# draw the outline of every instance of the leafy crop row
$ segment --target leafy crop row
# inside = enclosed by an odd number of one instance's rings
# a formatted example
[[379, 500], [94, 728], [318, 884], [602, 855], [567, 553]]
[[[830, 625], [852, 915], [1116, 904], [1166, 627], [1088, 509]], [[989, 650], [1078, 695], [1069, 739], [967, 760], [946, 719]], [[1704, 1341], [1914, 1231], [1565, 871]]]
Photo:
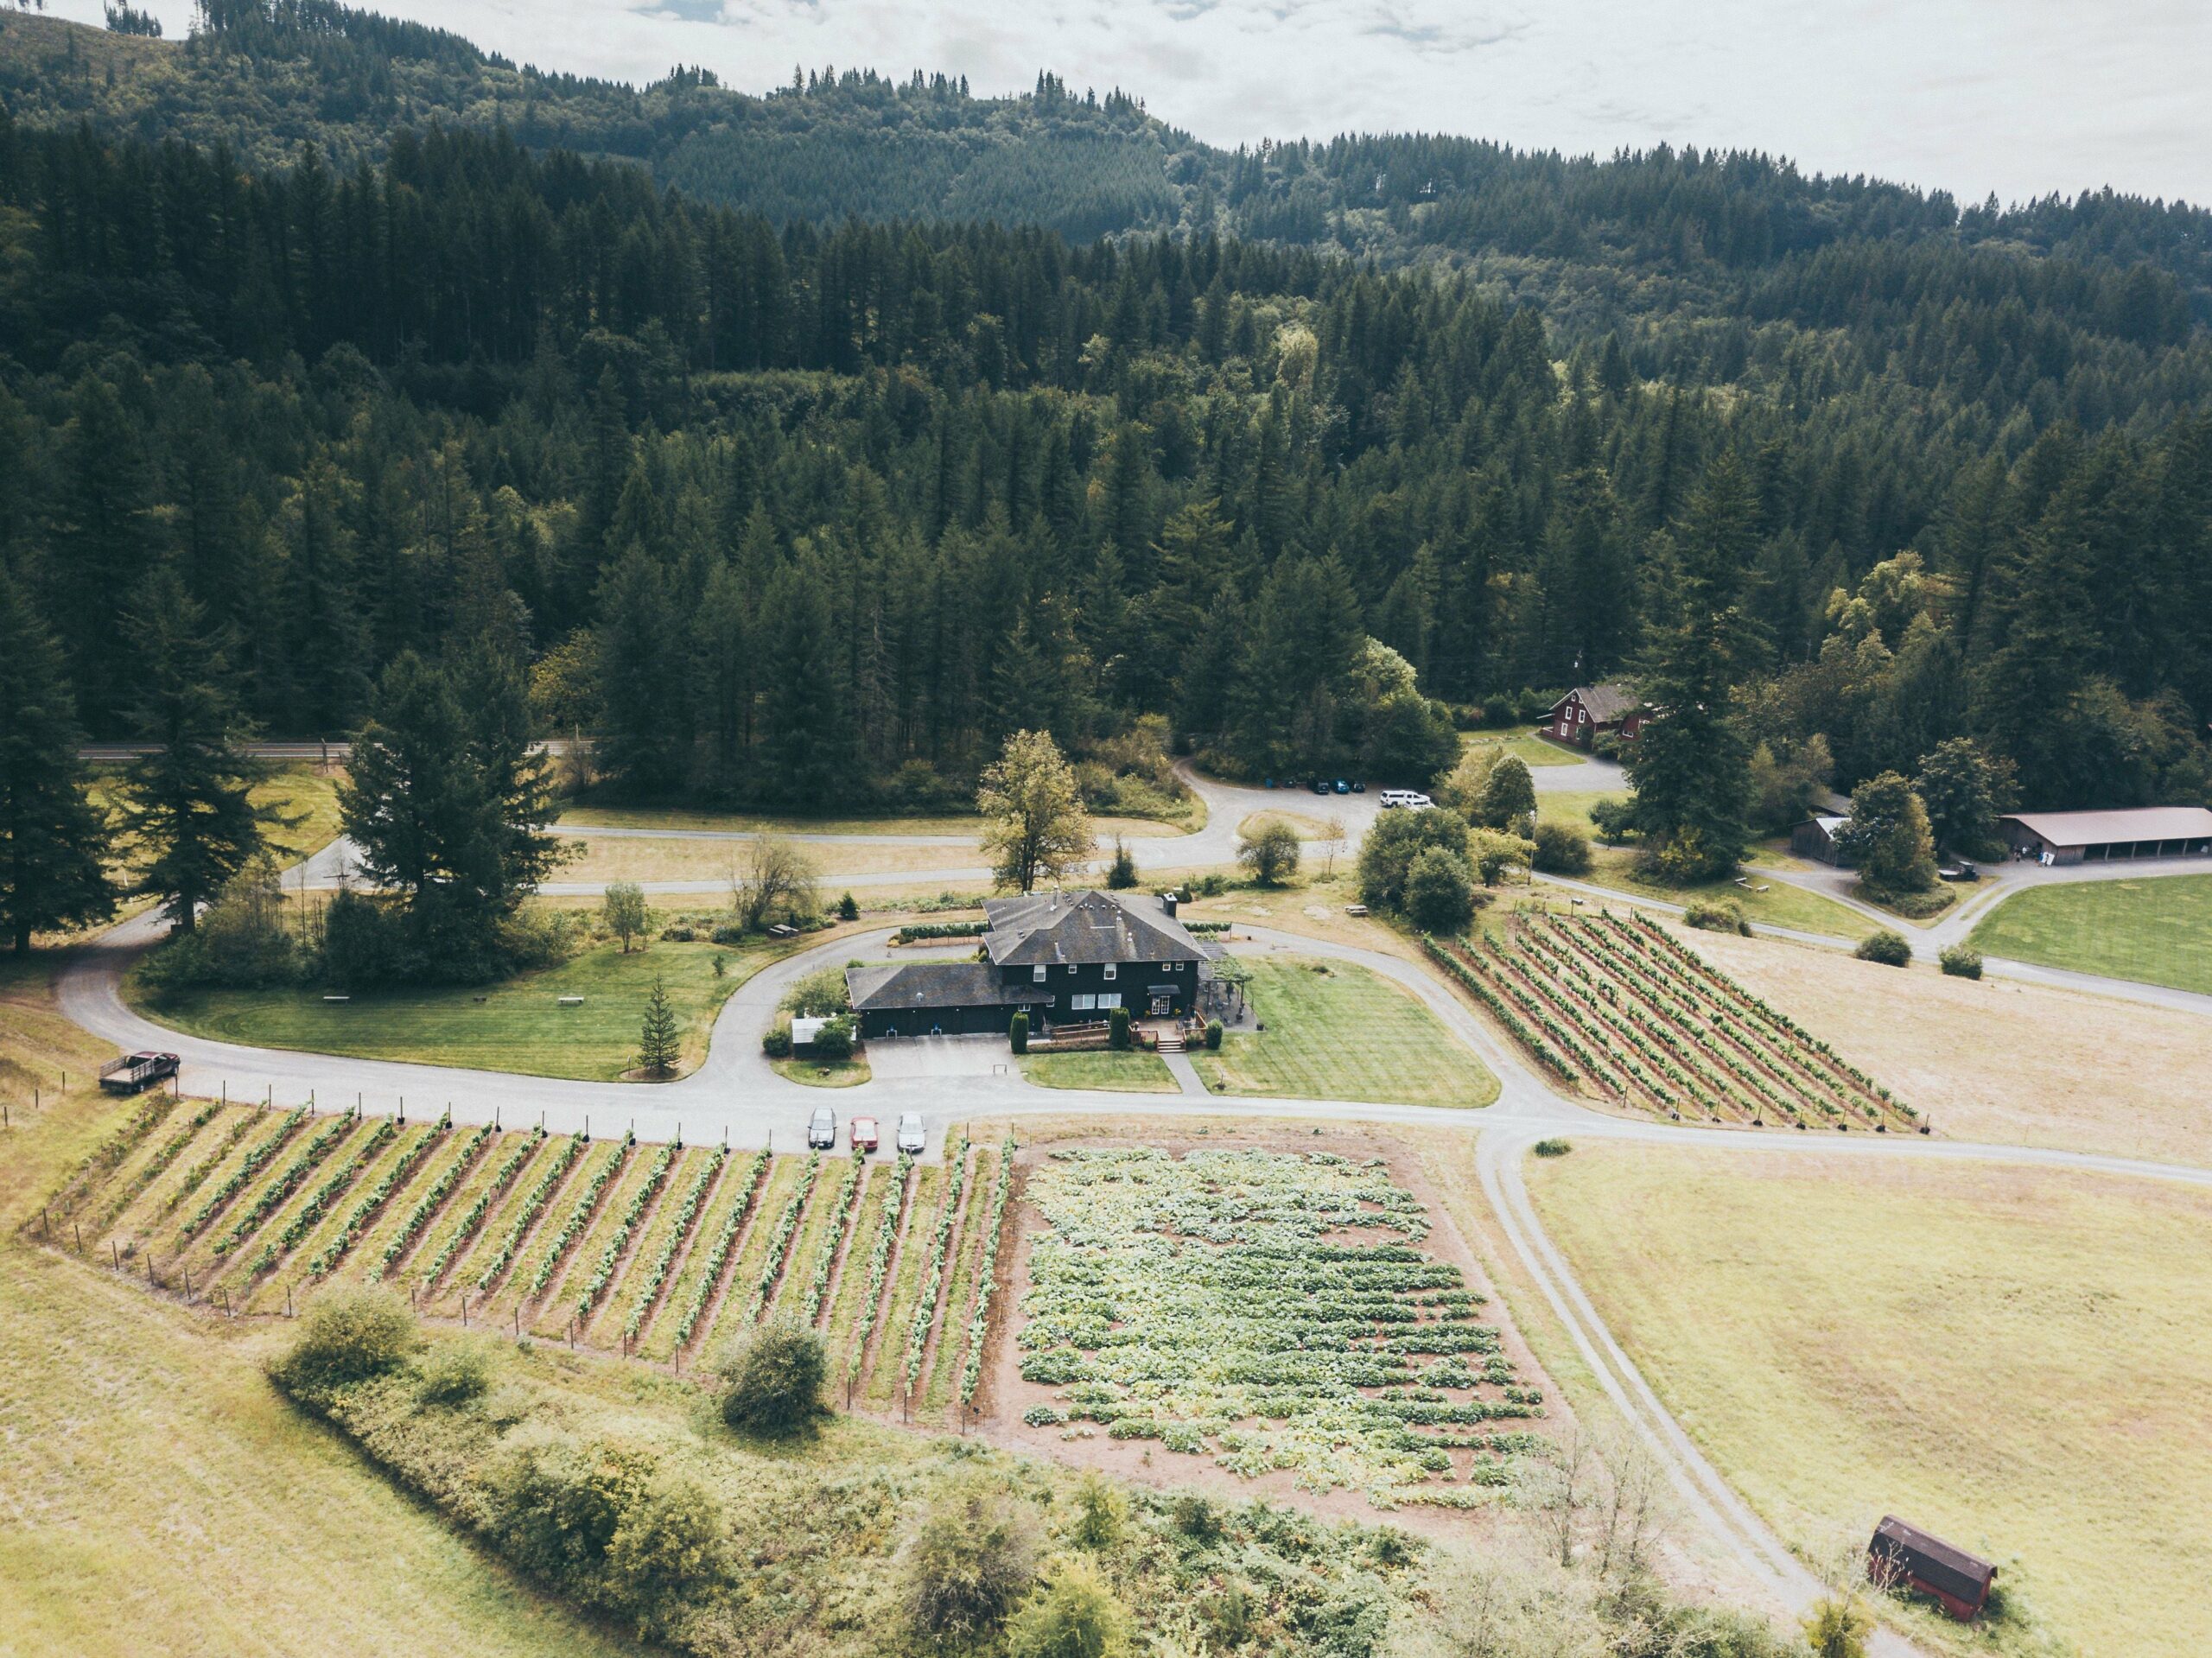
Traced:
[[643, 1275], [631, 1311], [621, 1335], [626, 1347], [637, 1338], [681, 1248], [690, 1235], [691, 1227], [714, 1180], [727, 1159], [727, 1148], [716, 1147], [709, 1153], [701, 1169], [677, 1204], [664, 1244]]
[[626, 1204], [615, 1230], [606, 1244], [592, 1276], [575, 1304], [575, 1317], [580, 1327], [588, 1322], [600, 1298], [612, 1280], [632, 1235], [664, 1182], [681, 1147], [672, 1142], [663, 1146], [648, 1166], [646, 1174]]
[[371, 1282], [379, 1281], [389, 1274], [413, 1244], [493, 1135], [493, 1130], [488, 1124], [474, 1130], [448, 1168], [406, 1214], [367, 1274]]
[[260, 1120], [258, 1114], [248, 1113], [241, 1115], [207, 1155], [194, 1165], [163, 1200], [160, 1212], [165, 1217], [175, 1210], [195, 1194], [222, 1162]]
[[475, 1286], [480, 1293], [487, 1291], [513, 1262], [531, 1229], [588, 1142], [581, 1135], [571, 1136], [548, 1159], [547, 1165], [518, 1210], [493, 1256], [478, 1275]]
[[865, 1171], [865, 1153], [856, 1151], [848, 1163], [833, 1210], [833, 1217], [819, 1247], [803, 1305], [803, 1318], [810, 1326], [818, 1323], [840, 1248], [860, 1198]]
[[181, 1251], [249, 1184], [276, 1153], [282, 1150], [307, 1119], [303, 1109], [286, 1113], [274, 1131], [246, 1153], [238, 1167], [212, 1191], [180, 1230], [175, 1247]]
[[819, 1152], [811, 1153], [798, 1185], [780, 1216], [770, 1237], [766, 1257], [759, 1278], [743, 1311], [741, 1324], [749, 1326], [760, 1321], [777, 1284], [805, 1207], [817, 1179], [822, 1159]]
[[226, 1255], [255, 1230], [355, 1128], [354, 1118], [342, 1115], [310, 1136], [307, 1144], [255, 1196], [245, 1212], [213, 1247], [213, 1253], [219, 1257]]
[[[490, 1209], [506, 1191], [546, 1135], [542, 1128], [534, 1130], [511, 1148], [493, 1171], [490, 1179], [450, 1228], [437, 1253], [420, 1276], [425, 1286], [441, 1283], [449, 1265], [471, 1244]], [[456, 1166], [456, 1169], [467, 1162], [465, 1157]]]
[[910, 1394], [917, 1384], [945, 1274], [948, 1248], [954, 1227], [957, 1220], [966, 1178], [969, 1142], [964, 1129], [948, 1153], [948, 1189], [933, 1232], [922, 1279], [922, 1288], [911, 1320], [903, 1365], [903, 1385]]
[[758, 1199], [771, 1164], [771, 1154], [765, 1150], [756, 1153], [747, 1168], [741, 1172], [739, 1195], [728, 1211], [708, 1253], [698, 1282], [677, 1325], [674, 1342], [678, 1350], [688, 1344], [713, 1299], [738, 1236]]
[[351, 1248], [383, 1207], [407, 1182], [429, 1151], [439, 1141], [435, 1133], [422, 1134], [405, 1149], [372, 1189], [357, 1202], [340, 1229], [308, 1263], [308, 1274], [317, 1280], [326, 1275]]
[[910, 1194], [918, 1163], [910, 1154], [899, 1157], [893, 1191], [888, 1194], [869, 1253], [863, 1302], [847, 1365], [847, 1383], [856, 1382], [865, 1359], [868, 1346], [881, 1315], [884, 1286], [899, 1226]]
[[985, 1229], [977, 1270], [977, 1293], [967, 1337], [968, 1344], [959, 1384], [959, 1396], [963, 1404], [972, 1404], [980, 1382], [987, 1338], [991, 1305], [995, 1287], [995, 1265], [1012, 1179], [1015, 1147], [1011, 1135], [1001, 1147], [999, 1166], [984, 1221]]
[[144, 1166], [111, 1198], [104, 1210], [104, 1224], [112, 1223], [130, 1204], [173, 1165], [196, 1135], [220, 1109], [219, 1104], [210, 1102], [194, 1113], [184, 1128], [160, 1147]]
[[295, 1249], [359, 1178], [372, 1159], [398, 1132], [394, 1120], [386, 1117], [380, 1121], [335, 1171], [327, 1176], [289, 1220], [276, 1238], [265, 1242], [257, 1255], [252, 1268], [255, 1276], [273, 1268], [279, 1258]]
[[607, 1187], [626, 1165], [634, 1140], [626, 1139], [614, 1155], [604, 1160], [590, 1177], [560, 1225], [548, 1242], [524, 1295], [525, 1300], [535, 1299], [547, 1287], [569, 1251], [586, 1231]]

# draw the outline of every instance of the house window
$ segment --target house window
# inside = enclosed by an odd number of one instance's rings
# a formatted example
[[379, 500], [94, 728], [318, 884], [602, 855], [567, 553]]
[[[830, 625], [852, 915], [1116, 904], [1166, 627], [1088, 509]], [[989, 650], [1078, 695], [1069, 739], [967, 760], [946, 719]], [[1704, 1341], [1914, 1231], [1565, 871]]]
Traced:
[[1109, 962], [1103, 965], [1103, 977], [1106, 981], [1113, 981], [1117, 978], [1118, 964]]
[[1079, 972], [1079, 964], [1071, 962], [1068, 964], [1067, 970], [1072, 977]]
[[1121, 992], [1100, 992], [1096, 997], [1096, 1007], [1100, 1010], [1109, 1010], [1122, 1005]]
[[1071, 995], [1071, 1011], [1079, 1012], [1095, 1010], [1097, 999], [1093, 994], [1077, 993]]
[[1045, 983], [1047, 976], [1047, 967], [1043, 964], [1038, 964], [1033, 969], [1033, 981], [1038, 983]]

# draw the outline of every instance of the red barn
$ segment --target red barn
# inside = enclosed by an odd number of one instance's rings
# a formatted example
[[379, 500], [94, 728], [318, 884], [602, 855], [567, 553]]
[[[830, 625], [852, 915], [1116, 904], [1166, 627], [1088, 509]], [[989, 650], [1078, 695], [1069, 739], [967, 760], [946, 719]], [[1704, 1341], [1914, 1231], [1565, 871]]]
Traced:
[[1984, 1609], [1998, 1568], [1892, 1516], [1885, 1516], [1876, 1529], [1868, 1547], [1869, 1579], [1883, 1585], [1900, 1587], [1931, 1597], [1955, 1619], [1970, 1622]]
[[1554, 705], [1539, 733], [1554, 740], [1586, 749], [1592, 747], [1599, 734], [1611, 733], [1624, 740], [1635, 738], [1650, 713], [1648, 704], [1624, 681], [1573, 689]]

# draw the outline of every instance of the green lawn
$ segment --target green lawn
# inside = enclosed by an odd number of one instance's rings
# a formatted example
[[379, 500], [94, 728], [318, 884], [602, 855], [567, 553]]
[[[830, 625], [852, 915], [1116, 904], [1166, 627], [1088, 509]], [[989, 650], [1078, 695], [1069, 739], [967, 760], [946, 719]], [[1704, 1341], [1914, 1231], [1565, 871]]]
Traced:
[[1985, 954], [2212, 994], [2212, 873], [2057, 884], [2027, 889], [2003, 901], [1974, 928], [1970, 943]]
[[841, 1060], [795, 1058], [771, 1060], [771, 1068], [789, 1080], [806, 1085], [836, 1089], [860, 1085], [872, 1080], [872, 1069], [865, 1058], [856, 1057]]
[[[359, 994], [342, 1004], [326, 1002], [320, 989], [191, 990], [154, 1003], [132, 975], [126, 987], [131, 1000], [147, 1016], [192, 1033], [256, 1045], [590, 1080], [613, 1079], [634, 1064], [645, 1004], [655, 979], [663, 980], [682, 1029], [685, 1071], [703, 1058], [713, 1020], [729, 994], [758, 969], [789, 951], [786, 947], [732, 948], [705, 943], [657, 943], [624, 956], [613, 943], [591, 946], [559, 966], [489, 986], [431, 987]], [[726, 975], [715, 977], [712, 959], [725, 957]], [[563, 996], [582, 996], [581, 1007], [560, 1007]]]
[[[1575, 879], [1625, 894], [1681, 905], [1700, 897], [1735, 902], [1752, 923], [1858, 940], [1877, 930], [1877, 924], [1846, 905], [1762, 873], [1755, 867], [1747, 868], [1748, 888], [1727, 878], [1692, 886], [1676, 886], [1645, 878], [1637, 871], [1638, 853], [1632, 848], [1594, 846], [1592, 870]], [[1544, 895], [1540, 883], [1535, 895]]]
[[1519, 758], [1530, 766], [1574, 765], [1587, 756], [1535, 735], [1534, 727], [1510, 731], [1487, 731], [1467, 734], [1463, 740], [1464, 746], [1503, 746], [1506, 752]]
[[1151, 1052], [1131, 1051], [1026, 1054], [1020, 1058], [1023, 1077], [1034, 1085], [1049, 1088], [1166, 1093], [1178, 1092], [1179, 1085], [1162, 1058]]
[[1566, 823], [1594, 836], [1598, 831], [1588, 816], [1592, 808], [1604, 801], [1624, 801], [1630, 797], [1626, 791], [1573, 791], [1541, 792], [1536, 796], [1540, 821]]
[[1485, 1107], [1497, 1096], [1498, 1082], [1475, 1054], [1460, 1045], [1427, 1007], [1398, 986], [1360, 966], [1298, 956], [1262, 956], [1244, 960], [1250, 973], [1249, 1000], [1264, 1032], [1230, 1032], [1219, 1052], [1194, 1051], [1191, 1061], [1209, 1088], [1241, 1095], [1460, 1107]]

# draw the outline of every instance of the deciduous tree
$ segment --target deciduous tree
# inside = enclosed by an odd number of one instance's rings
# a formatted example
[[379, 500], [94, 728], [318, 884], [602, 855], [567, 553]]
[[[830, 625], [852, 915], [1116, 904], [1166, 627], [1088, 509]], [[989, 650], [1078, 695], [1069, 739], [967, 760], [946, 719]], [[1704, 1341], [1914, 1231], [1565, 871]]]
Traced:
[[1020, 731], [1009, 736], [1001, 754], [982, 773], [977, 796], [977, 810], [988, 822], [981, 842], [999, 886], [1032, 893], [1041, 881], [1056, 881], [1095, 854], [1096, 845], [1073, 770], [1047, 731]]

